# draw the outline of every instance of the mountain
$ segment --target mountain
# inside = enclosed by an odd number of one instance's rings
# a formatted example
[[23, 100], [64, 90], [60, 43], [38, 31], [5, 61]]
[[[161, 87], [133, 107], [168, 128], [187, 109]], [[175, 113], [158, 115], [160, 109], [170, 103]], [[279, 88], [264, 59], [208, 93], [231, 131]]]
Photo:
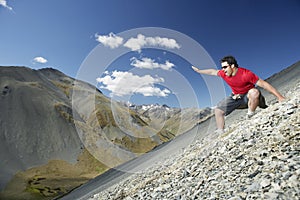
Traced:
[[130, 108], [122, 103], [113, 101], [105, 96], [95, 87], [87, 83], [72, 78], [55, 69], [50, 68], [35, 70], [25, 67], [15, 67], [0, 67], [0, 107], [1, 111], [0, 120], [0, 190], [0, 198], [10, 199], [48, 199], [66, 192], [82, 184], [88, 180], [102, 173], [109, 168], [116, 166], [149, 151], [157, 146], [174, 138], [209, 117], [211, 113], [209, 109], [204, 110], [169, 108], [165, 106], [155, 108], [151, 106], [146, 110], [139, 108]]
[[[169, 131], [170, 133], [177, 133], [175, 132], [183, 133], [189, 130], [197, 124], [202, 122], [212, 116], [212, 109], [210, 108], [199, 109], [193, 108], [171, 108], [166, 105], [152, 104], [148, 105], [130, 105], [130, 109], [138, 113], [140, 117], [152, 127], [154, 127], [158, 130], [162, 130]], [[170, 140], [167, 136], [166, 141]], [[175, 135], [172, 138], [172, 139]]]
[[[1, 116], [0, 114], [1, 146], [0, 156], [2, 161], [0, 165], [1, 175], [1, 188], [3, 188], [4, 184], [16, 171], [23, 170], [46, 163], [52, 159], [61, 159], [70, 162], [75, 162], [82, 147], [81, 141], [76, 133], [75, 127], [62, 118], [59, 111], [65, 109], [67, 113], [70, 106], [70, 102], [66, 95], [55, 85], [60, 83], [55, 81], [55, 79], [51, 80], [44, 74], [45, 70], [36, 71], [23, 67], [0, 67], [0, 87], [2, 91], [0, 102]], [[54, 71], [55, 77], [63, 76], [58, 71]], [[70, 78], [64, 81], [72, 81]]]

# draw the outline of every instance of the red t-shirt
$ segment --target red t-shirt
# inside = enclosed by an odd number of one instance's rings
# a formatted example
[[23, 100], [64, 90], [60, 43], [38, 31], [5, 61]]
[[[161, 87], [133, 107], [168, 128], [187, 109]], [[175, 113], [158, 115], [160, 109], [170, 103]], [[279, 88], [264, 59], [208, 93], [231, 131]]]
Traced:
[[229, 85], [232, 90], [233, 94], [245, 94], [251, 89], [255, 87], [255, 85], [259, 79], [259, 77], [255, 74], [249, 70], [244, 68], [239, 67], [237, 72], [235, 76], [226, 76], [223, 70], [219, 70], [218, 72], [218, 76], [222, 77], [227, 84]]

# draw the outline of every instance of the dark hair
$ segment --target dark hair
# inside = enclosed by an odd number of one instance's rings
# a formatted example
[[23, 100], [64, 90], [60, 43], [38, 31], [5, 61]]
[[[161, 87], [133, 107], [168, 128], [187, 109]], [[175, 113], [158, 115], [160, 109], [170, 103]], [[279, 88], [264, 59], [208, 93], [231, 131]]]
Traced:
[[230, 65], [234, 64], [236, 68], [237, 66], [238, 68], [238, 64], [236, 59], [232, 56], [226, 56], [221, 59], [221, 63], [224, 62], [226, 62]]

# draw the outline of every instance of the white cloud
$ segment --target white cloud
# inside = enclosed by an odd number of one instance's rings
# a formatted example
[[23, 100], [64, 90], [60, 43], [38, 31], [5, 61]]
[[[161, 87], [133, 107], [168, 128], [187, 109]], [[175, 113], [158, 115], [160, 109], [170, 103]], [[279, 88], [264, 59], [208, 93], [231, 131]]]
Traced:
[[161, 68], [161, 69], [165, 70], [169, 70], [176, 65], [174, 65], [174, 64], [168, 61], [167, 61], [163, 64], [155, 62], [153, 59], [147, 58], [145, 57], [140, 60], [134, 57], [130, 59], [132, 60], [131, 65], [138, 68], [149, 69]]
[[138, 34], [136, 38], [131, 38], [123, 45], [128, 48], [129, 48], [133, 51], [141, 51], [142, 48], [147, 45], [154, 47], [163, 47], [171, 49], [177, 48], [178, 50], [180, 47], [180, 45], [175, 41], [177, 40], [167, 38], [157, 37], [145, 37], [144, 35], [140, 34]]
[[121, 96], [137, 94], [141, 94], [145, 96], [157, 96], [164, 97], [168, 96], [168, 94], [172, 93], [167, 89], [163, 89], [163, 90], [155, 86], [155, 84], [158, 84], [164, 82], [164, 79], [160, 77], [155, 78], [149, 75], [141, 76], [135, 75], [130, 72], [113, 71], [111, 74], [107, 74], [102, 78], [97, 78], [97, 82], [102, 84], [104, 85], [100, 87], [111, 91], [111, 96], [115, 95], [117, 96]]
[[12, 7], [11, 7], [7, 5], [7, 1], [5, 0], [0, 0], [0, 6], [2, 6], [10, 10], [12, 10]]
[[128, 48], [129, 48], [133, 51], [140, 51], [142, 47], [146, 45], [146, 43], [145, 36], [140, 34], [136, 37], [138, 38], [131, 38], [123, 45]]
[[36, 57], [33, 59], [34, 63], [39, 63], [44, 64], [48, 62], [47, 59], [46, 59], [42, 57]]
[[[133, 51], [139, 51], [139, 53], [144, 46], [159, 47], [164, 47], [169, 49], [180, 48], [180, 46], [175, 39], [173, 39], [162, 37], [156, 36], [158, 37], [146, 37], [142, 34], [138, 34], [136, 38], [133, 38], [133, 37], [129, 39], [125, 42], [124, 47], [126, 47], [132, 50]], [[110, 35], [101, 35], [95, 34], [96, 40], [97, 41], [107, 47], [109, 47], [113, 49], [118, 47], [122, 45], [124, 40], [122, 37], [118, 36], [113, 33], [108, 34]]]
[[105, 46], [110, 47], [112, 49], [119, 47], [122, 43], [123, 45], [123, 38], [115, 35], [114, 33], [110, 33], [109, 35], [100, 35], [96, 34], [95, 36], [97, 41], [101, 43]]

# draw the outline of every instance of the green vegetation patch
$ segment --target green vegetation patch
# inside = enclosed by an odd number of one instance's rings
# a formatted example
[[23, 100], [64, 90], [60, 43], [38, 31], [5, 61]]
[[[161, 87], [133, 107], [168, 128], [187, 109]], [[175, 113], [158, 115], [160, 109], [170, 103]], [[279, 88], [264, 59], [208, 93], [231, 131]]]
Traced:
[[134, 153], [145, 153], [151, 150], [158, 145], [156, 144], [158, 143], [154, 142], [151, 138], [131, 138], [127, 136], [126, 136], [121, 139], [115, 139], [114, 142], [115, 143], [120, 145], [124, 147]]
[[52, 81], [52, 83], [56, 86], [69, 98], [70, 96], [71, 91], [72, 87], [72, 86], [69, 82], [65, 83], [60, 82], [56, 81]]
[[74, 122], [72, 111], [72, 109], [64, 104], [59, 102], [54, 105], [55, 109], [59, 112], [61, 116], [69, 122], [72, 123]]
[[49, 200], [64, 194], [85, 183], [89, 180], [101, 174], [109, 168], [103, 164], [96, 159], [85, 149], [79, 156], [76, 164], [71, 164], [65, 161], [61, 160], [53, 160], [49, 161], [46, 165], [35, 167], [22, 172], [18, 172], [8, 184], [4, 190], [0, 192], [0, 199], [11, 200]]

